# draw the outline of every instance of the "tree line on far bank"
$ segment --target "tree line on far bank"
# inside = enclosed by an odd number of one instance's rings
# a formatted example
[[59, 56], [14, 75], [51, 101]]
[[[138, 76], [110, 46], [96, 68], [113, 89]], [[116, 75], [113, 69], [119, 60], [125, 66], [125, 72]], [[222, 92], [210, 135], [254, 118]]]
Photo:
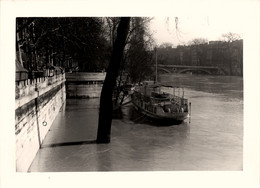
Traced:
[[209, 41], [204, 38], [196, 38], [191, 41], [186, 45], [180, 45], [175, 48], [172, 47], [172, 44], [168, 43], [165, 43], [159, 46], [157, 50], [158, 56], [157, 55], [158, 64], [175, 65], [200, 66], [217, 66], [224, 70], [226, 75], [230, 75], [243, 76], [243, 41], [238, 34], [229, 32], [230, 33], [223, 34], [221, 39], [218, 41]]

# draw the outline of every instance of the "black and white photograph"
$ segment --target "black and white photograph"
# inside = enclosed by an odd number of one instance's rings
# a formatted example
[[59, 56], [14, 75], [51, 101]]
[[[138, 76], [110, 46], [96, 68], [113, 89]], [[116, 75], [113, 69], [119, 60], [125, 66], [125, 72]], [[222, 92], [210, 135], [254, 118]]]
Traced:
[[[207, 2], [204, 8], [195, 3], [178, 4], [173, 2], [161, 3], [159, 7], [152, 3], [148, 6], [154, 11], [139, 8], [135, 9], [138, 4], [124, 7], [124, 3], [119, 3], [121, 9], [102, 1], [107, 8], [97, 9], [98, 3], [82, 3], [68, 3], [60, 1], [44, 3], [14, 2], [3, 3], [5, 7], [15, 7], [16, 12], [5, 11], [1, 14], [11, 19], [1, 18], [1, 29], [4, 24], [11, 28], [1, 60], [1, 83], [8, 80], [4, 75], [9, 74], [8, 94], [2, 94], [1, 98], [5, 104], [2, 112], [10, 112], [12, 120], [4, 123], [8, 130], [3, 129], [1, 144], [4, 153], [10, 153], [12, 157], [1, 156], [1, 173], [8, 169], [5, 176], [5, 185], [14, 185], [14, 179], [26, 181], [37, 180], [27, 185], [33, 187], [43, 181], [40, 187], [52, 186], [50, 181], [62, 181], [63, 186], [76, 187], [123, 186], [130, 180], [129, 187], [170, 187], [174, 185], [182, 187], [198, 186], [203, 187], [259, 186], [259, 138], [255, 134], [259, 129], [259, 49], [260, 40], [259, 24], [252, 27], [249, 19], [260, 14], [253, 4], [260, 6], [258, 2], [250, 1], [228, 2], [224, 9], [220, 2], [213, 7]], [[74, 184], [73, 178], [79, 177], [90, 181]], [[251, 172], [252, 181], [245, 180]], [[252, 41], [259, 43], [255, 46], [250, 46]], [[9, 159], [11, 164], [4, 163], [4, 159]], [[172, 11], [169, 5], [176, 6]], [[5, 96], [14, 102], [9, 103]], [[119, 184], [121, 176], [124, 183]], [[258, 32], [257, 38], [252, 36]], [[11, 56], [5, 55], [6, 50]], [[145, 1], [139, 5], [145, 6]], [[13, 145], [8, 148], [7, 143]]]

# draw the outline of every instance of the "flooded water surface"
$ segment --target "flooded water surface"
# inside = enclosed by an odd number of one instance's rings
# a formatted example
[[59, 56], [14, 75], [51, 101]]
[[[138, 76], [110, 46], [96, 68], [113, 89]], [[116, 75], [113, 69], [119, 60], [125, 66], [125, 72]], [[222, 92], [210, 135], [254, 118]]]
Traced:
[[168, 85], [185, 87], [185, 96], [191, 103], [191, 118], [186, 120], [182, 124], [167, 126], [160, 126], [134, 111], [131, 104], [124, 106], [122, 110], [123, 114], [122, 119], [112, 119], [111, 144], [95, 144], [98, 120], [98, 115], [99, 99], [67, 99], [66, 103], [56, 119], [45, 139], [43, 144], [31, 166], [29, 171], [46, 171], [50, 172], [65, 171], [149, 171], [200, 170], [243, 170], [243, 81], [242, 77], [194, 75], [169, 75], [165, 74], [160, 76], [160, 81]]

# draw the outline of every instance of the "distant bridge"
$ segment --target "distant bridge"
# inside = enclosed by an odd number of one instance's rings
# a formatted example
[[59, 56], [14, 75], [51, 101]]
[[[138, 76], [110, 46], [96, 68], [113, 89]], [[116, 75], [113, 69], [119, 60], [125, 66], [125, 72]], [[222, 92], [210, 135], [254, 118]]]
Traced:
[[176, 65], [170, 65], [158, 64], [157, 67], [158, 72], [165, 73], [180, 73], [193, 72], [197, 72], [209, 74], [219, 74], [224, 75], [226, 74], [224, 70], [216, 66], [194, 66]]

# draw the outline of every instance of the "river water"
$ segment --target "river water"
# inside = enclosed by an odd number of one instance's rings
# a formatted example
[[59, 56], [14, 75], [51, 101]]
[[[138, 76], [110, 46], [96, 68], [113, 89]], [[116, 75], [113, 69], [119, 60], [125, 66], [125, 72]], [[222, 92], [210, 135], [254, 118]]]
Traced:
[[122, 110], [123, 114], [121, 118], [115, 118], [112, 123], [111, 144], [96, 144], [92, 142], [96, 137], [98, 114], [98, 107], [99, 99], [68, 99], [63, 109], [59, 114], [46, 137], [43, 144], [31, 166], [29, 171], [47, 171], [51, 172], [62, 171], [149, 171], [200, 170], [243, 170], [243, 77], [178, 74], [174, 75], [164, 74], [159, 77], [160, 82], [169, 85], [185, 87], [185, 96], [191, 103], [191, 118], [186, 120], [182, 124], [169, 126], [160, 126], [134, 111], [131, 104], [124, 106]]

